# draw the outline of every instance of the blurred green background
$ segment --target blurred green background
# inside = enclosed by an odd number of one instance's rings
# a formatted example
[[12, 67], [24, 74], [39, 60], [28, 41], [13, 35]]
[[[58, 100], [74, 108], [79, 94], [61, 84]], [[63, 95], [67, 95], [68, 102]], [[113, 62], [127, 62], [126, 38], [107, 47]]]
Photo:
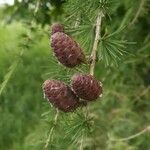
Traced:
[[[43, 81], [48, 78], [54, 78], [69, 82], [69, 77], [78, 70], [71, 71], [64, 68], [53, 58], [49, 42], [50, 25], [54, 22], [60, 20], [66, 25], [67, 29], [72, 25], [72, 20], [66, 22], [64, 21], [70, 14], [74, 5], [79, 5], [77, 1], [71, 0], [65, 3], [63, 0], [45, 1], [15, 1], [14, 5], [0, 5], [0, 150], [26, 150], [43, 149], [50, 123], [53, 118], [55, 113], [55, 109], [50, 107], [43, 97], [42, 88]], [[108, 18], [104, 19], [106, 26], [114, 31], [121, 23], [127, 25], [133, 17], [140, 5], [145, 13], [139, 12], [143, 15], [139, 15], [134, 26], [130, 29], [124, 29], [127, 30], [120, 35], [130, 41], [134, 42], [137, 44], [127, 46], [126, 51], [130, 52], [119, 62], [118, 66], [105, 66], [104, 62], [98, 62], [96, 68], [96, 77], [104, 83], [104, 94], [102, 101], [98, 101], [90, 105], [90, 111], [94, 118], [93, 132], [95, 136], [89, 136], [86, 141], [83, 149], [88, 150], [150, 150], [150, 131], [148, 130], [134, 139], [122, 141], [112, 142], [109, 137], [118, 139], [130, 136], [142, 131], [150, 125], [150, 41], [150, 37], [149, 26], [150, 28], [149, 12], [146, 1], [138, 0], [138, 2], [118, 1], [114, 5], [113, 10], [110, 14], [113, 20], [108, 22]], [[74, 133], [64, 140], [60, 133], [65, 134], [65, 131], [60, 130], [56, 137], [56, 142], [53, 147], [49, 148], [54, 150], [79, 149], [77, 144], [70, 148], [67, 141], [70, 141]], [[85, 31], [85, 35], [80, 38], [80, 35], [72, 34], [82, 46], [82, 39], [89, 33]], [[74, 120], [74, 124], [78, 124], [77, 120], [75, 115]], [[63, 122], [60, 126], [67, 128]], [[50, 113], [46, 119], [42, 117]], [[128, 12], [133, 7], [132, 13]], [[64, 5], [68, 11], [65, 12]], [[80, 70], [85, 69], [81, 67]]]

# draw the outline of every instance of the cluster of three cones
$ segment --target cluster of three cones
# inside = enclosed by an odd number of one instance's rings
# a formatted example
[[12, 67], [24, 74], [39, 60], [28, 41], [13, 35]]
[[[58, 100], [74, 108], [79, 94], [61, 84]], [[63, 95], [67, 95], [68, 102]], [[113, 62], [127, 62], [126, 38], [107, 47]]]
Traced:
[[[69, 86], [62, 82], [57, 80], [46, 80], [43, 85], [43, 90], [45, 95], [50, 103], [51, 103], [57, 108], [65, 112], [69, 112], [74, 110], [78, 107], [84, 105], [89, 101], [92, 101], [97, 99], [102, 93], [102, 86], [100, 82], [96, 80], [93, 76], [85, 74], [77, 74], [72, 77], [72, 82], [70, 86]], [[52, 47], [55, 55], [59, 62], [63, 64], [63, 65], [67, 67], [72, 68], [79, 65], [85, 61], [85, 55], [84, 55], [82, 50], [78, 44], [69, 36], [64, 32], [64, 29], [62, 25], [58, 24], [54, 24], [52, 27], [51, 44]]]

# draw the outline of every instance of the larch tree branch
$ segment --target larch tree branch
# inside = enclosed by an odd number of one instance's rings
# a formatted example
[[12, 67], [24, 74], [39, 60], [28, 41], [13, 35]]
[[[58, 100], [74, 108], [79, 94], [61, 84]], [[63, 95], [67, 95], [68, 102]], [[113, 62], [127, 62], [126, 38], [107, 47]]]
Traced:
[[95, 33], [95, 37], [92, 50], [91, 55], [92, 63], [91, 61], [90, 70], [90, 74], [93, 75], [94, 75], [94, 71], [96, 62], [96, 55], [98, 47], [98, 45], [101, 35], [100, 37], [101, 33], [101, 27], [102, 17], [104, 16], [102, 12], [99, 12], [96, 20], [96, 26]]

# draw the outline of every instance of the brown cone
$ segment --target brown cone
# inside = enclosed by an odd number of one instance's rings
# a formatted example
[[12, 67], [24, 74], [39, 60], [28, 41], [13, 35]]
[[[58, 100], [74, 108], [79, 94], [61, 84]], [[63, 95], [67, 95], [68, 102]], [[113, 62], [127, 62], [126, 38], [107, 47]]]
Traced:
[[98, 81], [91, 75], [77, 74], [78, 75], [74, 75], [72, 78], [72, 87], [74, 91], [78, 96], [78, 97], [83, 99], [86, 100], [93, 101], [91, 100], [96, 100], [102, 93], [102, 86], [100, 82]]
[[75, 110], [79, 105], [79, 100], [78, 98], [71, 89], [70, 87], [66, 86], [63, 82], [55, 80], [46, 80], [43, 85], [43, 90], [45, 95], [48, 99], [50, 103], [51, 103], [57, 108], [65, 112], [69, 112]]
[[85, 61], [85, 57], [82, 51], [82, 50], [76, 42], [70, 37], [66, 34], [62, 32], [57, 32], [53, 34], [51, 38], [52, 39], [51, 44], [52, 47], [54, 51], [55, 56], [57, 57], [58, 61], [67, 67], [73, 68], [74, 67], [81, 64], [81, 63]]
[[64, 28], [63, 25], [59, 24], [60, 23], [56, 23], [52, 25], [52, 33], [50, 34], [53, 34], [57, 32], [64, 32]]

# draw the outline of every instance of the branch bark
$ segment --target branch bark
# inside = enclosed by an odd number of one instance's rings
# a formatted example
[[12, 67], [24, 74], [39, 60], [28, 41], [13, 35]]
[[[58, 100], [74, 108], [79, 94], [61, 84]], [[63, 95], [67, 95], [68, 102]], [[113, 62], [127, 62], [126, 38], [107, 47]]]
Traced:
[[92, 63], [91, 61], [90, 70], [90, 74], [93, 75], [94, 75], [94, 71], [96, 62], [96, 56], [98, 45], [100, 39], [101, 25], [103, 14], [101, 11], [100, 14], [99, 12], [96, 20], [96, 22], [95, 37], [92, 50], [91, 55]]

